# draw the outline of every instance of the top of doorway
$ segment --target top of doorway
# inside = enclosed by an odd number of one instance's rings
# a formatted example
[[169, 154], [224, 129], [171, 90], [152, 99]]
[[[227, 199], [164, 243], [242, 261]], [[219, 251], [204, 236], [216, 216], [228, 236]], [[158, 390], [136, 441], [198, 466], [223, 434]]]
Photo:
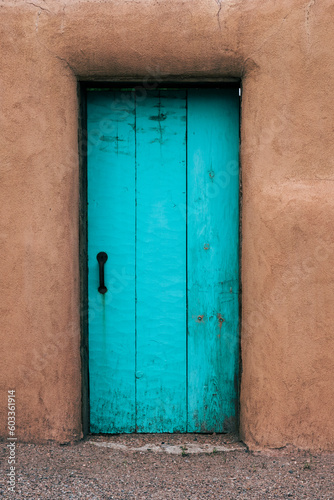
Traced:
[[174, 90], [194, 88], [202, 89], [207, 88], [217, 89], [224, 88], [240, 88], [241, 84], [240, 80], [230, 81], [213, 81], [207, 82], [179, 81], [170, 82], [168, 81], [155, 81], [153, 77], [150, 79], [144, 79], [141, 81], [111, 81], [107, 82], [93, 81], [81, 81], [80, 84], [81, 88], [87, 91], [105, 91], [118, 89], [124, 91], [132, 91], [139, 88], [144, 88], [147, 90]]

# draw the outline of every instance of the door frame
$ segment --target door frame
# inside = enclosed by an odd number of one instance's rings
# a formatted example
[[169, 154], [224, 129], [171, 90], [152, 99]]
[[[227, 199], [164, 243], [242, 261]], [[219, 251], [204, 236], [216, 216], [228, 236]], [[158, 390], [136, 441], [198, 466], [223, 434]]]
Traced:
[[[143, 96], [147, 90], [157, 90], [161, 88], [173, 88], [177, 89], [194, 88], [204, 89], [217, 88], [221, 89], [228, 88], [239, 88], [239, 107], [241, 108], [242, 88], [242, 83], [240, 79], [202, 82], [186, 81], [164, 81], [160, 78], [145, 79], [141, 81], [136, 80], [99, 82], [91, 81], [79, 81], [77, 90], [79, 106], [78, 117], [79, 124], [78, 131], [79, 163], [79, 257], [80, 283], [80, 346], [81, 368], [81, 395], [82, 431], [84, 436], [90, 434], [90, 408], [89, 385], [89, 356], [88, 333], [88, 255], [87, 251], [88, 237], [87, 194], [87, 92], [90, 88], [105, 90], [109, 89], [136, 88], [143, 92]], [[241, 161], [239, 156], [239, 265], [239, 329], [238, 333], [239, 339], [239, 368], [237, 390], [237, 397], [236, 426], [239, 430], [240, 412], [240, 379], [242, 371], [241, 344], [240, 340], [242, 311], [242, 298], [241, 267], [242, 259], [241, 250], [242, 236], [241, 232], [242, 210], [242, 188]], [[240, 149], [241, 109], [239, 115], [239, 153]]]

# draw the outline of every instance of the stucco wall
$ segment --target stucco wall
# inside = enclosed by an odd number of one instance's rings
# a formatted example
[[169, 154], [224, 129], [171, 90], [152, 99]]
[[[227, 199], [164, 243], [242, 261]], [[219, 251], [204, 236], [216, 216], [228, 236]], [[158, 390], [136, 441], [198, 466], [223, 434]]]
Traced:
[[130, 78], [142, 81], [153, 74], [160, 79], [200, 81], [231, 77], [242, 78], [241, 160], [243, 189], [242, 222], [242, 360], [240, 434], [250, 448], [277, 447], [290, 443], [303, 448], [334, 449], [333, 437], [334, 283], [334, 159], [334, 94], [331, 87], [334, 76], [333, 0], [216, 0], [60, 1], [50, 0], [29, 2], [1, 0], [0, 4], [1, 70], [0, 75], [1, 137], [1, 220], [0, 239], [1, 337], [2, 359], [0, 366], [1, 391], [0, 419], [1, 435], [6, 438], [6, 389], [17, 389], [17, 436], [24, 441], [41, 441], [52, 439], [62, 442], [81, 437], [81, 406], [78, 219], [79, 193], [77, 80], [98, 78], [109, 80]]

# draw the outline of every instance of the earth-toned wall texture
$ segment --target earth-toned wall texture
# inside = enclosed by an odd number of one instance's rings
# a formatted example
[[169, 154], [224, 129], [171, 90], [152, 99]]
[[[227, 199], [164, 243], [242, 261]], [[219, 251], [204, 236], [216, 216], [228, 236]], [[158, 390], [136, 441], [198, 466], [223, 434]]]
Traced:
[[32, 442], [76, 440], [82, 437], [80, 335], [78, 106], [77, 82], [81, 80], [135, 80], [204, 81], [240, 78], [242, 83], [241, 140], [242, 197], [242, 291], [240, 437], [253, 449], [294, 445], [315, 450], [334, 450], [334, 378], [333, 373], [334, 353], [334, 91], [334, 4], [332, 0], [100, 0], [51, 0], [17, 1], [0, 0], [1, 203], [0, 253], [1, 323], [1, 390], [0, 421], [2, 438], [7, 436], [7, 389], [16, 388], [18, 439]]

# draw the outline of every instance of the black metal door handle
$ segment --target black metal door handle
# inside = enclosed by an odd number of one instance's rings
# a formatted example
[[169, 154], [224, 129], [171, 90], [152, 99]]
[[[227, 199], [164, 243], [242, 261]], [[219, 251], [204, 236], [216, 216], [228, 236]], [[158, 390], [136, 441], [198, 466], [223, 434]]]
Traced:
[[99, 252], [97, 255], [97, 259], [99, 266], [99, 280], [100, 284], [98, 288], [99, 293], [104, 294], [108, 291], [104, 283], [104, 265], [108, 258], [108, 257], [107, 253], [103, 252]]

